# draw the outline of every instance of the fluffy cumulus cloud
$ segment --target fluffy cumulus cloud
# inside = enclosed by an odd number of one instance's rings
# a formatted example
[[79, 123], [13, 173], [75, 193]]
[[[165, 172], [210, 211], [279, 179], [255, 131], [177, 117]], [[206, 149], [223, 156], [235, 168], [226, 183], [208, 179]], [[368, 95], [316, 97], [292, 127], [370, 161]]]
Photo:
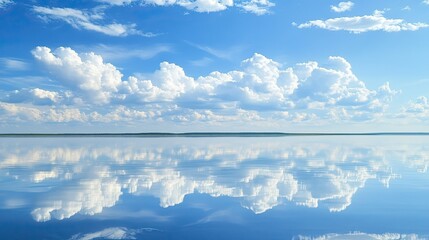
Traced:
[[37, 47], [32, 52], [35, 58], [50, 68], [61, 83], [70, 87], [70, 89], [81, 92], [82, 94], [91, 99], [94, 103], [109, 103], [112, 94], [118, 91], [118, 88], [121, 83], [122, 74], [113, 65], [104, 63], [102, 57], [93, 53], [83, 54], [80, 55], [70, 48], [65, 48], [61, 47], [52, 52], [48, 47]]
[[[371, 120], [381, 116], [397, 91], [391, 89], [389, 84], [385, 83], [377, 89], [370, 89], [353, 74], [351, 65], [346, 59], [336, 56], [331, 57], [323, 64], [311, 61], [287, 67], [261, 54], [256, 53], [248, 59], [243, 60], [240, 69], [224, 72], [215, 71], [205, 76], [195, 77], [188, 76], [183, 68], [173, 63], [161, 62], [158, 70], [145, 75], [124, 77], [120, 70], [110, 63], [106, 63], [102, 57], [93, 53], [78, 53], [70, 48], [61, 47], [54, 50], [44, 47], [36, 47], [32, 52], [33, 56], [47, 69], [53, 79], [66, 89], [58, 92], [37, 88], [21, 89], [6, 93], [1, 100], [1, 109], [10, 116], [26, 115], [30, 112], [37, 113], [38, 117], [33, 119], [58, 119], [58, 117], [45, 116], [53, 112], [58, 113], [72, 109], [79, 111], [82, 121], [114, 121], [140, 119], [159, 119], [177, 121], [210, 121], [215, 122], [243, 120], [282, 120], [298, 122], [302, 121], [334, 119], [340, 121], [354, 121]], [[43, 108], [36, 105], [45, 105]]]
[[350, 17], [345, 17], [335, 18], [324, 20], [314, 20], [301, 24], [297, 25], [298, 28], [305, 28], [316, 27], [332, 31], [348, 31], [354, 33], [361, 33], [371, 31], [400, 32], [398, 31], [416, 31], [420, 29], [429, 27], [429, 24], [419, 22], [415, 23], [409, 23], [402, 19], [391, 19], [384, 17], [384, 11], [376, 11], [371, 15], [358, 16]]
[[340, 2], [337, 6], [331, 5], [331, 10], [335, 12], [343, 12], [351, 10], [354, 5], [354, 3], [350, 1], [346, 1], [348, 2]]
[[93, 31], [112, 36], [117, 36], [138, 35], [150, 37], [155, 35], [151, 33], [145, 33], [139, 30], [137, 30], [135, 24], [126, 25], [117, 23], [110, 23], [106, 24], [103, 20], [103, 13], [95, 12], [91, 12], [83, 10], [68, 8], [46, 7], [36, 6], [32, 8], [36, 14], [46, 21], [51, 20], [59, 20], [64, 21], [69, 24], [74, 28], [78, 29], [82, 29], [90, 31]]

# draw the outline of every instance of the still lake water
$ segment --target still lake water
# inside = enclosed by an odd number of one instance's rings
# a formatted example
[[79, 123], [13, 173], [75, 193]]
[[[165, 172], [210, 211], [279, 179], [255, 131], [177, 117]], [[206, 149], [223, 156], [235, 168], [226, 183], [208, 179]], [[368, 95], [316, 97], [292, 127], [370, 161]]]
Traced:
[[429, 136], [297, 136], [293, 137], [163, 138], [88, 138], [71, 137], [43, 138], [0, 138], [0, 239], [249, 239], [429, 239]]

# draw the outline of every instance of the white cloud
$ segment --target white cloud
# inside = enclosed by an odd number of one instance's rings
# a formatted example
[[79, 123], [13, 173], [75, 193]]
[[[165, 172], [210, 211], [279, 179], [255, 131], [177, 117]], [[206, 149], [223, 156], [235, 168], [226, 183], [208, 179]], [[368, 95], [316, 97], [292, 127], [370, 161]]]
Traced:
[[429, 0], [423, 0], [422, 2], [425, 4], [429, 5]]
[[[67, 108], [63, 107], [59, 108], [38, 108], [33, 106], [25, 105], [21, 105], [9, 103], [0, 102], [0, 119], [5, 122], [13, 122], [17, 121], [22, 122], [88, 122], [90, 118], [83, 112], [76, 108]], [[36, 101], [41, 101], [41, 103], [45, 104], [46, 99], [36, 99]]]
[[398, 31], [416, 31], [422, 28], [429, 27], [429, 24], [419, 22], [415, 23], [408, 23], [402, 19], [388, 19], [383, 16], [384, 12], [382, 11], [376, 11], [371, 15], [358, 16], [350, 17], [345, 17], [335, 18], [324, 20], [313, 20], [306, 23], [300, 24], [296, 27], [301, 28], [305, 28], [316, 27], [332, 31], [348, 31], [352, 33], [361, 33], [371, 31], [400, 32]]
[[47, 47], [37, 47], [32, 52], [33, 56], [38, 60], [45, 64], [53, 73], [58, 81], [69, 87], [73, 90], [78, 90], [96, 104], [107, 103], [109, 102], [112, 94], [118, 91], [118, 88], [121, 83], [122, 74], [112, 64], [104, 63], [102, 57], [93, 53], [83, 54], [79, 55], [73, 49], [60, 47], [53, 52]]
[[5, 121], [9, 120], [10, 121], [39, 121], [43, 119], [43, 112], [37, 108], [25, 106], [19, 106], [15, 104], [11, 104], [2, 102], [0, 102], [0, 115], [4, 120]]
[[58, 92], [51, 91], [45, 90], [38, 88], [34, 88], [32, 89], [28, 89], [16, 90], [6, 95], [6, 99], [2, 100], [5, 101], [15, 103], [26, 102], [30, 102], [36, 105], [50, 105], [56, 103], [60, 101], [61, 97]]
[[350, 1], [346, 1], [348, 2], [340, 2], [337, 6], [331, 5], [331, 10], [337, 12], [343, 12], [351, 10], [354, 5], [354, 3]]
[[[159, 69], [153, 73], [142, 76], [131, 76], [125, 81], [121, 72], [113, 64], [105, 63], [102, 57], [93, 53], [76, 53], [73, 49], [61, 47], [52, 52], [48, 47], [38, 47], [32, 51], [35, 58], [47, 66], [54, 78], [72, 91], [74, 96], [82, 98], [85, 102], [100, 105], [111, 103], [122, 104], [130, 107], [136, 104], [146, 104], [146, 111], [163, 109], [164, 113], [170, 115], [176, 113], [178, 119], [190, 110], [192, 115], [198, 114], [209, 115], [223, 115], [227, 112], [241, 110], [261, 112], [294, 111], [304, 110], [309, 112], [300, 112], [293, 116], [302, 116], [294, 119], [305, 119], [309, 116], [320, 116], [321, 112], [327, 116], [333, 111], [343, 111], [343, 119], [352, 119], [356, 115], [366, 119], [371, 119], [377, 114], [381, 114], [396, 93], [386, 84], [376, 90], [370, 90], [353, 74], [350, 63], [340, 57], [329, 57], [329, 67], [322, 67], [316, 62], [301, 63], [291, 67], [283, 67], [278, 63], [260, 54], [255, 54], [250, 58], [243, 61], [241, 69], [224, 73], [218, 72], [213, 72], [208, 75], [195, 78], [186, 75], [184, 69], [174, 63], [162, 62]], [[150, 104], [160, 106], [150, 110]], [[320, 111], [318, 115], [312, 111]], [[340, 119], [340, 115], [336, 114], [336, 118]]]
[[90, 116], [91, 117], [91, 121], [98, 122], [102, 122], [123, 121], [128, 121], [130, 122], [138, 120], [144, 120], [157, 115], [158, 114], [148, 111], [141, 111], [133, 109], [130, 109], [124, 106], [118, 106], [118, 107], [109, 112], [105, 114], [104, 115], [96, 112], [92, 112]]
[[276, 5], [268, 0], [252, 0], [250, 1], [246, 1], [235, 5], [243, 9], [244, 11], [253, 13], [257, 15], [264, 15], [270, 13], [270, 8], [274, 7]]
[[73, 108], [57, 109], [51, 108], [46, 113], [46, 117], [44, 121], [51, 122], [87, 122], [88, 120], [88, 116], [84, 113], [82, 113], [79, 109]]
[[429, 117], [429, 102], [428, 98], [424, 96], [421, 96], [416, 99], [412, 101], [411, 101], [403, 107], [402, 106], [401, 112], [396, 116], [399, 118], [418, 119], [416, 120], [422, 121], [426, 121]]
[[104, 24], [99, 22], [103, 19], [103, 14], [97, 13], [92, 13], [87, 11], [69, 8], [58, 8], [54, 7], [52, 8], [37, 6], [33, 7], [33, 11], [38, 14], [42, 18], [48, 20], [61, 20], [66, 22], [74, 28], [79, 29], [83, 29], [97, 32], [112, 36], [117, 36], [138, 35], [150, 37], [155, 35], [151, 33], [144, 33], [136, 28], [135, 24], [131, 24], [127, 25], [116, 23]]
[[[149, 118], [159, 118], [162, 112], [146, 111], [142, 111], [128, 108], [120, 105], [115, 108], [100, 112], [94, 111], [83, 111], [77, 108], [64, 106], [45, 107], [41, 108], [34, 106], [0, 102], [0, 119], [4, 122], [16, 122], [14, 121], [26, 122], [30, 121], [33, 122], [56, 123], [81, 122], [81, 123], [88, 122], [102, 122], [106, 123], [115, 122], [132, 122], [151, 119]], [[40, 105], [46, 105], [48, 100], [44, 99], [37, 99], [32, 102], [36, 101]], [[220, 121], [222, 116], [218, 116], [218, 118], [211, 117], [211, 119]], [[196, 118], [191, 120], [199, 121], [202, 119]], [[238, 120], [238, 117], [233, 119]], [[178, 119], [173, 119], [178, 121]]]
[[230, 7], [234, 4], [233, 0], [143, 0], [141, 1], [145, 4], [150, 4], [162, 6], [177, 5], [181, 6], [189, 10], [190, 10], [198, 12], [213, 12], [222, 11]]
[[429, 105], [428, 100], [425, 96], [422, 96], [418, 98], [417, 97], [416, 101], [409, 103], [409, 107], [405, 110], [410, 113], [427, 113], [429, 109]]
[[64, 122], [93, 122], [140, 121], [147, 120], [185, 123], [202, 122], [213, 124], [242, 121], [247, 122], [277, 121], [284, 122], [320, 122], [333, 120], [338, 122], [367, 121], [382, 117], [393, 97], [399, 91], [392, 90], [387, 82], [377, 89], [370, 89], [353, 74], [351, 64], [341, 57], [330, 57], [326, 63], [310, 62], [300, 63], [287, 67], [258, 53], [243, 61], [240, 68], [227, 72], [215, 72], [195, 78], [187, 75], [184, 69], [174, 63], [162, 62], [159, 69], [152, 73], [130, 76], [125, 80], [121, 71], [98, 55], [93, 53], [78, 53], [72, 49], [61, 47], [53, 51], [46, 47], [36, 47], [32, 52], [33, 56], [47, 68], [59, 91], [27, 87], [13, 91], [5, 92], [0, 100], [1, 119], [5, 122], [21, 121]]

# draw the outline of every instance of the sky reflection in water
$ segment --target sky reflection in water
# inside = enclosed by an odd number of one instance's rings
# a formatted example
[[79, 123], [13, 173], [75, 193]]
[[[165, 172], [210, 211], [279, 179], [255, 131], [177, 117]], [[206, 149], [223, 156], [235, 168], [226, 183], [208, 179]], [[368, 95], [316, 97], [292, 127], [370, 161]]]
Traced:
[[231, 138], [0, 138], [0, 234], [22, 240], [29, 237], [56, 239], [171, 239], [216, 239], [220, 238], [273, 239], [426, 239], [429, 232], [428, 178], [429, 148], [426, 144], [428, 137], [421, 136], [407, 137], [346, 136], [340, 137]]

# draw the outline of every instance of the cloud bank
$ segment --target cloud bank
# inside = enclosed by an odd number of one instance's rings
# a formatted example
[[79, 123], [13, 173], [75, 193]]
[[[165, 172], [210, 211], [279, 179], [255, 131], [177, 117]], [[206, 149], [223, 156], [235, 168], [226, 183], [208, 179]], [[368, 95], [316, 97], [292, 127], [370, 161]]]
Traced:
[[79, 118], [74, 119], [84, 122], [91, 121], [117, 121], [128, 119], [161, 119], [181, 122], [198, 121], [216, 122], [242, 120], [254, 121], [268, 119], [273, 120], [277, 119], [293, 122], [299, 122], [311, 120], [364, 121], [377, 119], [381, 116], [397, 91], [391, 89], [388, 82], [376, 89], [370, 89], [353, 73], [351, 64], [344, 58], [337, 56], [330, 56], [325, 64], [312, 61], [297, 64], [287, 67], [261, 54], [256, 53], [248, 59], [243, 60], [239, 69], [223, 72], [215, 71], [205, 76], [194, 77], [187, 75], [183, 68], [173, 63], [161, 62], [157, 71], [143, 75], [126, 77], [116, 66], [105, 62], [101, 56], [94, 53], [79, 53], [70, 48], [60, 47], [54, 50], [39, 46], [32, 51], [33, 57], [48, 70], [50, 77], [66, 89], [61, 91], [45, 90], [40, 88], [20, 89], [7, 93], [0, 101], [0, 108], [3, 118], [41, 121], [60, 120], [62, 114], [73, 110]]

